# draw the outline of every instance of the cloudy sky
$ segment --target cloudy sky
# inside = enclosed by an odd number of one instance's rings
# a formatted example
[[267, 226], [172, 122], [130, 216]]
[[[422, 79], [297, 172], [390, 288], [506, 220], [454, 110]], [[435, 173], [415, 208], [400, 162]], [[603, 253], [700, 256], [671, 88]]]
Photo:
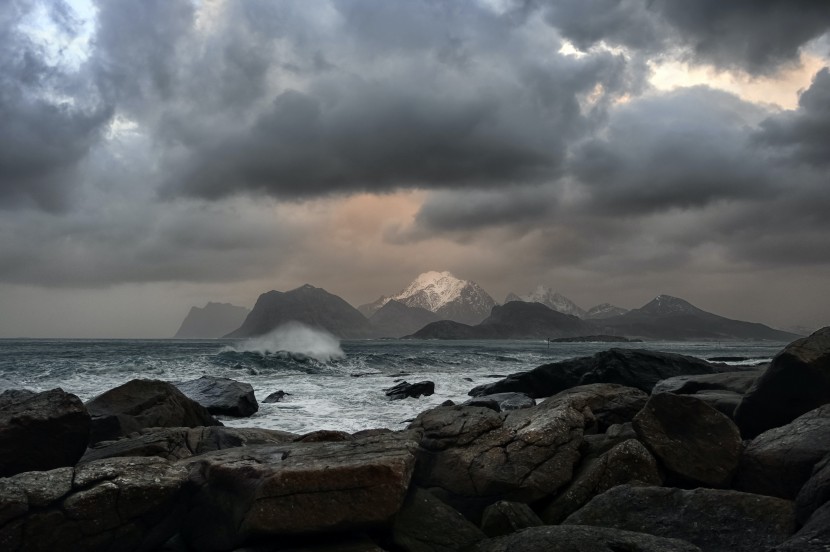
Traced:
[[250, 307], [261, 292], [313, 283], [357, 305], [401, 289], [421, 271], [447, 270], [483, 285], [498, 300], [545, 283], [587, 308], [603, 301], [636, 308], [661, 292], [682, 297], [709, 311], [782, 327], [830, 325], [830, 3], [825, 0], [274, 0], [6, 0], [0, 3], [0, 337], [165, 337], [173, 334], [190, 306], [220, 300]]

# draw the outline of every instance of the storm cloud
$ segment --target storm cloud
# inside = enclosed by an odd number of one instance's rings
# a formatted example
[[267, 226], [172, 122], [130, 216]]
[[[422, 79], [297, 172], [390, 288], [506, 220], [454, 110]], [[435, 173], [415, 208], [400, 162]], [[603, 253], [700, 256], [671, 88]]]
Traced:
[[[314, 283], [360, 303], [394, 291], [422, 270], [449, 269], [480, 282], [496, 296], [546, 283], [586, 303], [613, 300], [632, 308], [653, 292], [682, 293], [701, 300], [778, 285], [786, 278], [803, 281], [798, 305], [811, 305], [807, 294], [830, 296], [830, 257], [827, 253], [830, 153], [830, 5], [825, 1], [540, 0], [384, 1], [229, 0], [177, 1], [12, 0], [0, 6], [0, 294], [54, 294], [151, 285], [172, 297], [253, 300], [259, 291]], [[721, 84], [731, 75], [748, 83], [771, 82], [791, 93], [792, 104], [761, 103]], [[735, 300], [732, 315], [752, 318], [761, 306]], [[670, 85], [655, 78], [667, 66], [684, 68]], [[800, 319], [796, 311], [781, 316], [782, 323]], [[682, 71], [712, 76], [695, 82]]]

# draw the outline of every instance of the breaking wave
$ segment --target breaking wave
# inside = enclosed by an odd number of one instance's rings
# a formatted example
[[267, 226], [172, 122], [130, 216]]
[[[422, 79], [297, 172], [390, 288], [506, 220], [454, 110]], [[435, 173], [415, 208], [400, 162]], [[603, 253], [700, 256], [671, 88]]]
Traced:
[[306, 357], [325, 363], [346, 358], [341, 346], [339, 339], [326, 331], [312, 328], [296, 322], [292, 322], [282, 325], [266, 335], [248, 339], [230, 350], [241, 353], [249, 352], [258, 353], [263, 356], [273, 355], [288, 356], [297, 360]]

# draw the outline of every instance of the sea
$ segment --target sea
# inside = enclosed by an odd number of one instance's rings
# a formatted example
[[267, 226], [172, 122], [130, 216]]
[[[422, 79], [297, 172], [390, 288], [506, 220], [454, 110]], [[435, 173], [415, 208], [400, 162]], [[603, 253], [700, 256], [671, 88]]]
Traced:
[[[352, 432], [372, 428], [403, 429], [418, 413], [448, 400], [463, 402], [471, 388], [515, 372], [526, 371], [546, 363], [588, 355], [616, 346], [679, 353], [705, 359], [728, 357], [733, 365], [750, 365], [768, 362], [786, 343], [755, 342], [548, 343], [544, 340], [498, 341], [373, 340], [341, 341], [328, 334], [302, 327], [284, 328], [264, 338], [241, 340], [154, 340], [0, 339], [0, 391], [14, 388], [41, 391], [59, 387], [78, 396], [85, 401], [134, 378], [182, 381], [206, 375], [226, 377], [253, 385], [260, 408], [251, 418], [219, 417], [225, 425], [237, 427], [259, 427], [302, 433], [323, 429]], [[401, 381], [416, 382], [425, 380], [436, 383], [433, 396], [390, 401], [383, 391]], [[263, 403], [263, 399], [279, 389], [288, 394], [278, 403]]]

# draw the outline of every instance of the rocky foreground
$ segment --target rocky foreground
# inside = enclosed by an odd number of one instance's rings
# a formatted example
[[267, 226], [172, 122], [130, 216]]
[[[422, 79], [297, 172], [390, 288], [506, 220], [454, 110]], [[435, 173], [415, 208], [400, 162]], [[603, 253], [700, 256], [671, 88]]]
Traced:
[[0, 550], [203, 551], [247, 550], [539, 552], [543, 551], [655, 552], [674, 551], [827, 551], [830, 547], [830, 327], [788, 345], [767, 368], [739, 370], [678, 355], [614, 349], [592, 356], [547, 365], [471, 390], [472, 399], [463, 405], [445, 405], [421, 413], [404, 431], [372, 430], [350, 434], [326, 430], [303, 435], [270, 430], [224, 428], [213, 414], [250, 415], [257, 407], [251, 386], [219, 378], [177, 383], [137, 379], [85, 403], [59, 389], [41, 393], [19, 390], [0, 394]]

